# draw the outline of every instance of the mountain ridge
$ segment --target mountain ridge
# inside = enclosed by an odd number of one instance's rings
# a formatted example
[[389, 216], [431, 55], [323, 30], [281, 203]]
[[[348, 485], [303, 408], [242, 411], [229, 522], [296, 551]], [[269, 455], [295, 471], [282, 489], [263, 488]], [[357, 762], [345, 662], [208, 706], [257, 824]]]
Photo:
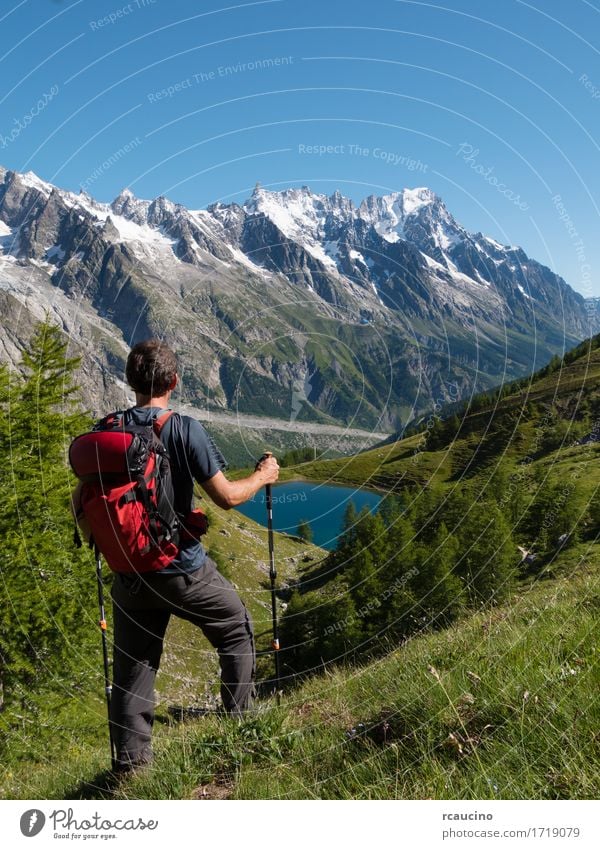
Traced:
[[[20, 346], [19, 322], [31, 325], [33, 311], [50, 310], [84, 360], [84, 395], [94, 409], [123, 397], [123, 365], [129, 343], [157, 334], [182, 351], [186, 382], [183, 399], [194, 406], [287, 418], [300, 407], [300, 419], [393, 431], [429, 409], [437, 400], [452, 401], [452, 386], [461, 397], [530, 371], [535, 364], [590, 335], [598, 323], [597, 313], [564, 280], [517, 248], [462, 228], [432, 189], [421, 187], [366, 198], [358, 205], [338, 192], [317, 195], [306, 186], [273, 192], [258, 186], [244, 203], [216, 203], [195, 211], [162, 196], [144, 201], [125, 188], [110, 204], [60, 189], [31, 172], [23, 174], [0, 168], [0, 295], [6, 316], [0, 335], [4, 359], [13, 359]], [[92, 375], [99, 370], [104, 378], [99, 392]]]

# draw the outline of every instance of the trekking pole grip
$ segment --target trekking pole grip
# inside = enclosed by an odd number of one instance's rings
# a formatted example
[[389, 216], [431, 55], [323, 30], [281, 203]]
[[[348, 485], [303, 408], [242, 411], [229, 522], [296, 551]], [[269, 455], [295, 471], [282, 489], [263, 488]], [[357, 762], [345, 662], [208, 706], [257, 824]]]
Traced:
[[[272, 517], [272, 486], [269, 482], [265, 486], [267, 514], [268, 513], [269, 530], [271, 529]], [[273, 456], [273, 452], [265, 450], [259, 460], [257, 464], [266, 459]]]

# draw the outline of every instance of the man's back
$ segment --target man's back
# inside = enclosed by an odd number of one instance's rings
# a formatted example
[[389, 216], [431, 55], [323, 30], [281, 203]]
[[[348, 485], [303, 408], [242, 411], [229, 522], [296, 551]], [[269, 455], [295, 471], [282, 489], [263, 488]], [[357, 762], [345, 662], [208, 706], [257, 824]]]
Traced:
[[[182, 520], [194, 509], [194, 482], [201, 484], [213, 477], [219, 471], [223, 471], [228, 467], [225, 459], [204, 427], [196, 419], [173, 412], [163, 426], [160, 436], [169, 456], [174, 492], [174, 509]], [[192, 571], [202, 565], [206, 556], [204, 548], [198, 540], [191, 537], [180, 544], [180, 552], [171, 565], [160, 572], [164, 574], [185, 571]], [[148, 425], [162, 414], [166, 412], [166, 408], [151, 406], [137, 406], [124, 411], [124, 424]]]

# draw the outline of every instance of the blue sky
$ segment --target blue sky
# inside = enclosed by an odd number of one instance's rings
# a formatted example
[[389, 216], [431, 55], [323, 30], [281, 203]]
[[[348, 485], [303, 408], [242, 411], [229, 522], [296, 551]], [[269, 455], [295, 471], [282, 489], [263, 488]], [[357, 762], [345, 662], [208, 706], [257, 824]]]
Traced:
[[340, 191], [358, 201], [367, 196], [426, 184], [443, 197], [450, 211], [470, 230], [480, 230], [506, 244], [521, 244], [529, 254], [555, 270], [584, 295], [600, 295], [600, 130], [600, 0], [504, 0], [443, 0], [440, 4], [389, 0], [356, 1], [276, 0], [246, 3], [182, 0], [6, 0], [0, 9], [1, 54], [0, 164], [18, 170], [34, 170], [43, 178], [76, 191], [83, 184], [100, 200], [110, 200], [126, 185], [142, 198], [164, 194], [195, 209], [216, 201], [244, 200], [258, 181], [268, 188], [308, 185], [316, 192]]

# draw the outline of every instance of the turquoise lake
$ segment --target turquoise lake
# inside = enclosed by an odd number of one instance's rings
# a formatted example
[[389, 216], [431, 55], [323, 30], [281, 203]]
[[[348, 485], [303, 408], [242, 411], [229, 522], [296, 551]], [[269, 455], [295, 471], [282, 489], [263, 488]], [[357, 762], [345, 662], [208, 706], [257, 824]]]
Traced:
[[[352, 501], [358, 512], [367, 506], [372, 512], [376, 510], [381, 500], [381, 495], [369, 490], [307, 482], [292, 481], [273, 486], [273, 525], [275, 530], [290, 534], [295, 534], [299, 523], [304, 520], [309, 521], [313, 534], [313, 543], [327, 549], [335, 548], [348, 503]], [[235, 509], [249, 518], [265, 526], [267, 522], [265, 490], [261, 490], [251, 500]]]

